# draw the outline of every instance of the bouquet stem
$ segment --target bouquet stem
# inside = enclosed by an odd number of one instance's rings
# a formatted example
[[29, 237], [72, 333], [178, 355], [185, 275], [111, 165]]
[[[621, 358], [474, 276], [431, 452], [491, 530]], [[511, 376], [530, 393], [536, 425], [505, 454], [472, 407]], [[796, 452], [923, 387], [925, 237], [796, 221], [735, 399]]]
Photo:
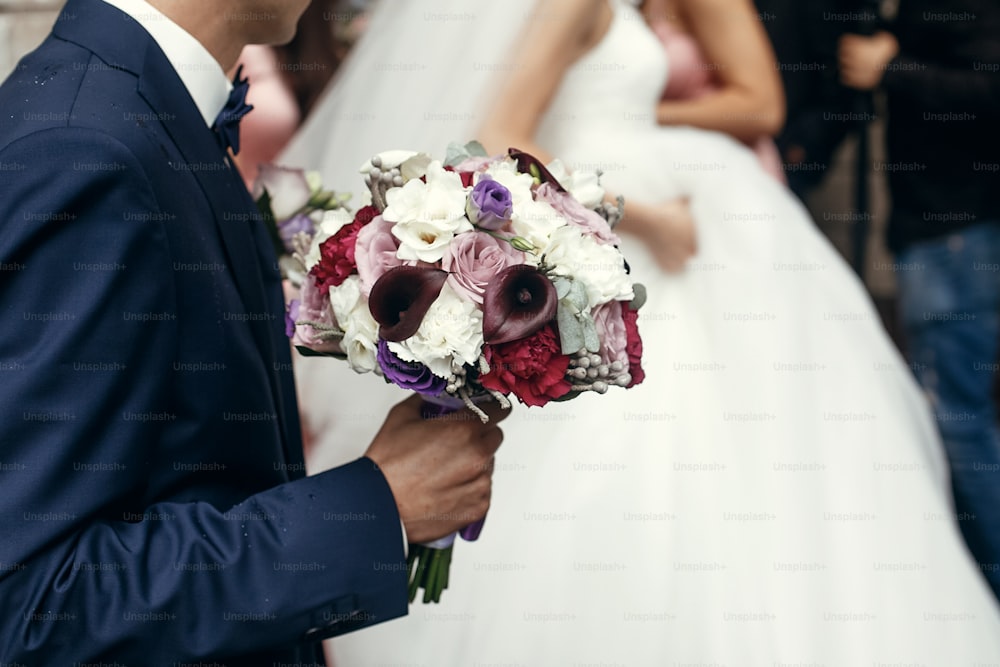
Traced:
[[411, 545], [407, 559], [409, 582], [408, 591], [411, 604], [415, 600], [419, 589], [424, 588], [423, 603], [439, 603], [442, 593], [448, 586], [450, 564], [452, 555], [453, 545], [442, 548], [436, 548], [425, 545]]

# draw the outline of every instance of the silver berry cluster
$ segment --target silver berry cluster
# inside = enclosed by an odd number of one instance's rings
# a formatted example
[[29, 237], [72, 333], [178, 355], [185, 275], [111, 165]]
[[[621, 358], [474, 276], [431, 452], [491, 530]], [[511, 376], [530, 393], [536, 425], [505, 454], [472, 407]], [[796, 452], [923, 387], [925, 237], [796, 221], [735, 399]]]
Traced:
[[387, 207], [386, 196], [387, 191], [395, 187], [400, 187], [405, 183], [399, 167], [396, 167], [383, 171], [382, 166], [382, 160], [378, 155], [370, 159], [371, 166], [366, 176], [366, 182], [370, 190], [373, 204], [381, 211]]
[[624, 216], [625, 199], [619, 194], [614, 203], [604, 201], [594, 210], [608, 222], [609, 226], [613, 229], [620, 223]]
[[618, 360], [606, 364], [600, 355], [581, 348], [571, 359], [566, 375], [571, 382], [573, 391], [595, 391], [603, 395], [611, 385], [625, 387], [629, 385], [632, 379], [624, 363]]

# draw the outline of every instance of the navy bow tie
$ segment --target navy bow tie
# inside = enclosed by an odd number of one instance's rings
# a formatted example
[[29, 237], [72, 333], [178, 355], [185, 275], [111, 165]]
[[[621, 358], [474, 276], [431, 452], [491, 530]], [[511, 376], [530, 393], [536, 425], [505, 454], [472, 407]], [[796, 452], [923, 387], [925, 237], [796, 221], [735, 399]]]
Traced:
[[245, 100], [249, 86], [247, 78], [241, 78], [243, 66], [241, 64], [234, 77], [232, 90], [224, 107], [217, 117], [212, 127], [216, 133], [224, 152], [232, 147], [233, 155], [238, 154], [240, 146], [239, 125], [243, 117], [255, 107], [248, 105]]

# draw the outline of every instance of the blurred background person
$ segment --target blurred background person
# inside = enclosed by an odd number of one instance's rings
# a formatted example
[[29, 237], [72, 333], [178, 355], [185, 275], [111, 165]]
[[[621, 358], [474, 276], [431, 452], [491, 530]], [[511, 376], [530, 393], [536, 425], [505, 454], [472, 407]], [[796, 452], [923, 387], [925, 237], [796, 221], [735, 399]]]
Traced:
[[840, 40], [841, 77], [845, 84], [862, 92], [881, 87], [888, 97], [888, 161], [879, 167], [887, 173], [893, 204], [887, 239], [896, 256], [901, 316], [909, 357], [933, 407], [949, 458], [957, 516], [967, 541], [996, 594], [1000, 597], [1000, 437], [993, 395], [1000, 333], [1000, 143], [996, 140], [1000, 118], [1000, 6], [994, 0], [900, 0], [896, 20], [873, 36], [847, 35]]
[[299, 21], [295, 38], [286, 45], [274, 46], [253, 45], [245, 47], [239, 62], [251, 85], [246, 99], [255, 109], [241, 122], [241, 152], [234, 158], [248, 188], [252, 187], [260, 164], [272, 163], [291, 139], [333, 76], [354, 42], [364, 31], [368, 0], [313, 0]]
[[851, 30], [866, 16], [865, 7], [867, 0], [756, 0], [755, 5], [774, 48], [786, 98], [786, 122], [776, 139], [791, 189], [804, 200], [830, 170], [835, 150], [856, 125], [850, 116], [856, 95], [839, 81], [837, 73], [837, 41], [841, 34]]
[[[751, 78], [745, 69], [724, 68], [705, 51], [690, 19], [680, 12], [678, 0], [646, 0], [642, 4], [643, 15], [665, 48], [670, 66], [670, 73], [657, 110], [657, 120], [664, 125], [687, 125], [725, 133], [745, 143], [753, 149], [763, 169], [782, 182], [786, 182], [779, 153], [773, 139], [782, 128], [785, 117], [785, 99], [780, 79], [776, 73], [763, 76], [758, 72]], [[774, 54], [766, 42], [764, 47], [770, 60], [774, 62]]]

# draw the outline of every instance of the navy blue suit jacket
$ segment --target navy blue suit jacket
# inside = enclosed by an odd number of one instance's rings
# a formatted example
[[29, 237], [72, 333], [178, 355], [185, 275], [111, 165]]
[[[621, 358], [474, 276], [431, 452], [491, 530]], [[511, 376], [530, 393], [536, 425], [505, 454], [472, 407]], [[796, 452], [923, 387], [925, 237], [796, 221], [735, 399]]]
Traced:
[[248, 194], [163, 52], [133, 19], [98, 0], [69, 0], [48, 39], [0, 87], [0, 622], [0, 663], [62, 666], [103, 661], [129, 665], [163, 665], [208, 660], [230, 665], [312, 664], [322, 662], [318, 639], [406, 614], [406, 578], [398, 512], [384, 477], [368, 459], [305, 479], [282, 297], [273, 252]]

